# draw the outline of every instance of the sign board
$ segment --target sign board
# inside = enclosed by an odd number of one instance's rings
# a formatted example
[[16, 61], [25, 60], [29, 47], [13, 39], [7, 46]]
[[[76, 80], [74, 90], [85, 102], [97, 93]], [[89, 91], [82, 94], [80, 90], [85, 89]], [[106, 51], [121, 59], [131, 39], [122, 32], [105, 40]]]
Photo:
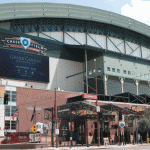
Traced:
[[[32, 106], [27, 106], [27, 108], [26, 106], [27, 110], [33, 110], [35, 108]], [[40, 107], [36, 107], [35, 110], [42, 110], [42, 108]]]
[[0, 87], [0, 97], [3, 98], [4, 98], [5, 88], [6, 87]]
[[125, 122], [119, 122], [119, 125], [122, 129], [125, 125]]
[[36, 125], [33, 125], [31, 128], [31, 130], [35, 133], [38, 129]]
[[83, 93], [82, 98], [86, 99], [90, 99], [97, 100], [97, 95], [85, 94], [84, 95]]
[[56, 135], [59, 135], [59, 129], [56, 129], [55, 132]]
[[70, 140], [72, 140], [72, 137], [70, 137]]
[[0, 75], [1, 77], [10, 78], [20, 80], [38, 81], [41, 82], [49, 82], [49, 57], [38, 55], [33, 55], [26, 53], [19, 52], [10, 50], [2, 49], [0, 49], [0, 70], [1, 68]]
[[96, 112], [100, 112], [100, 106], [96, 106]]

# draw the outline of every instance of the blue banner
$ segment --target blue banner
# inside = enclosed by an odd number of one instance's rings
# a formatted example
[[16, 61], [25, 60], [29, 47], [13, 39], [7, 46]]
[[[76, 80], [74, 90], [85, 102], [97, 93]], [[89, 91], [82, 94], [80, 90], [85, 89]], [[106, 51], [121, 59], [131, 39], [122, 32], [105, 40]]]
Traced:
[[13, 79], [34, 81], [43, 82], [49, 82], [49, 57], [34, 55], [19, 52], [11, 50], [1, 49], [0, 50], [0, 76], [6, 78], [13, 78]]

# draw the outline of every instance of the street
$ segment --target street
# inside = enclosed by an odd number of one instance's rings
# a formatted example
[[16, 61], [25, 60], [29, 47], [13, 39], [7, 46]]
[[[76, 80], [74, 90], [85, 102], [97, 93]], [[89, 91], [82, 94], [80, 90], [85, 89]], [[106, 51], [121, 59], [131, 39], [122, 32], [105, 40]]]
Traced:
[[[126, 149], [131, 150], [150, 150], [150, 145], [133, 145], [135, 146], [131, 145], [120, 146], [116, 145], [117, 146], [113, 145], [111, 145], [107, 147], [103, 146], [99, 148], [97, 147], [71, 147], [73, 148], [65, 147], [61, 147], [57, 148], [58, 149], [57, 150], [59, 149], [60, 150], [86, 150], [84, 149], [89, 150], [99, 150], [104, 149], [113, 150], [117, 149], [124, 150], [128, 150]], [[49, 150], [56, 150], [56, 149], [56, 148], [49, 147], [50, 148], [44, 148], [42, 149]], [[39, 148], [39, 149], [36, 150], [43, 150]]]
[[110, 147], [107, 149], [112, 150], [117, 149], [124, 150], [128, 149], [129, 150], [150, 150], [150, 146], [145, 145], [147, 146], [143, 145], [142, 146], [138, 145], [140, 146], [136, 146], [126, 147], [128, 146], [123, 147], [123, 146], [120, 147], [116, 146], [118, 147], [114, 147], [110, 148]]

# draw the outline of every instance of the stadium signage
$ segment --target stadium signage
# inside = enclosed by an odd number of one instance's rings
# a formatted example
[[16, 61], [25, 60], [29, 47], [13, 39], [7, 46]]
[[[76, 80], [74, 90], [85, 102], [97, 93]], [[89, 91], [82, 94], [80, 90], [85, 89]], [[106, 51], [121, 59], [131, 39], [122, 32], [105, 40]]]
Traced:
[[34, 51], [38, 53], [45, 54], [45, 52], [47, 49], [42, 45], [28, 38], [20, 37], [15, 37], [13, 38], [5, 38], [5, 40], [2, 40], [4, 44], [3, 48], [4, 47], [20, 48], [22, 49]]
[[16, 79], [21, 80], [26, 80], [33, 81], [44, 82], [48, 83], [49, 81], [49, 57], [37, 55], [30, 54], [21, 52], [4, 49], [0, 49], [0, 76], [3, 77]]
[[84, 95], [83, 93], [82, 98], [87, 99], [97, 100], [97, 95], [85, 94]]

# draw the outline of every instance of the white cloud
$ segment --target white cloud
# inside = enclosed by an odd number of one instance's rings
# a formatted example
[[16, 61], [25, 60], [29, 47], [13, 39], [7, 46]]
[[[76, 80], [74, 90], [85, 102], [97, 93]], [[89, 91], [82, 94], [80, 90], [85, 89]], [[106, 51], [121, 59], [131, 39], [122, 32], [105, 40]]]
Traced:
[[134, 0], [132, 0], [130, 4], [128, 4], [124, 5], [121, 9], [121, 14], [123, 15], [134, 19], [147, 24], [150, 25], [150, 1]]

